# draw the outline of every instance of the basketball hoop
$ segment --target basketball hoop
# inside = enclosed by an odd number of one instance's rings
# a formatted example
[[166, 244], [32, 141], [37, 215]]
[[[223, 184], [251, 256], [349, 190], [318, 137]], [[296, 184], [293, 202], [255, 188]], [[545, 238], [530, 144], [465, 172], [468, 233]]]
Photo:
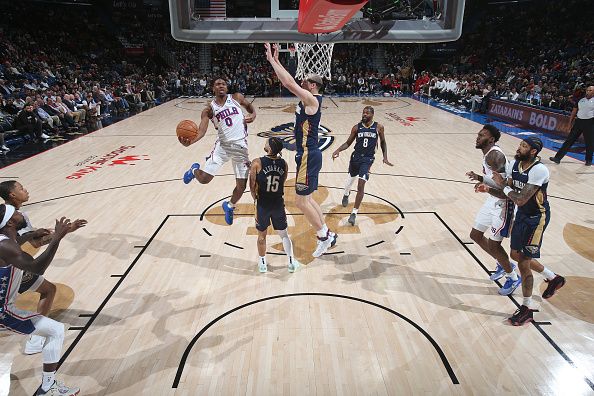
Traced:
[[321, 43], [295, 43], [295, 51], [297, 52], [298, 60], [296, 75], [296, 79], [303, 79], [308, 74], [315, 73], [328, 80], [331, 80], [331, 62], [334, 43]]

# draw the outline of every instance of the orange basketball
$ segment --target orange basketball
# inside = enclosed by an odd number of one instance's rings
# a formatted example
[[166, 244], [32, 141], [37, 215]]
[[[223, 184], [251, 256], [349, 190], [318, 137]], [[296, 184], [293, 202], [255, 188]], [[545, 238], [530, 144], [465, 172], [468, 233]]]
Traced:
[[194, 121], [190, 120], [183, 120], [177, 125], [176, 130], [177, 136], [180, 137], [186, 138], [191, 140], [195, 139], [198, 134], [198, 126]]

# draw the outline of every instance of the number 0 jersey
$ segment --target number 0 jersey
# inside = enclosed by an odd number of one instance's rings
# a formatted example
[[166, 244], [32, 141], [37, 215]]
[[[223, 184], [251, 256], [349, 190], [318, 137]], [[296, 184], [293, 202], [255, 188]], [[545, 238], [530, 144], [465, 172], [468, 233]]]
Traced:
[[213, 112], [213, 116], [211, 120], [216, 128], [220, 142], [223, 143], [235, 142], [239, 140], [246, 140], [247, 144], [247, 130], [243, 113], [240, 104], [229, 94], [223, 106], [218, 105], [215, 100], [212, 100], [210, 105]]

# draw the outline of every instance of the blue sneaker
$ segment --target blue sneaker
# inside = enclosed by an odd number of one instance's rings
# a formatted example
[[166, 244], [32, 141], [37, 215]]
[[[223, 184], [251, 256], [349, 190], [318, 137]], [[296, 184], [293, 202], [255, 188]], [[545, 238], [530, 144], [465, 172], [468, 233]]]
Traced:
[[505, 274], [506, 273], [502, 266], [497, 262], [497, 265], [495, 271], [490, 276], [490, 280], [495, 281], [501, 279]]
[[184, 173], [183, 180], [185, 184], [189, 184], [195, 177], [194, 175], [194, 171], [200, 168], [200, 167], [199, 163], [193, 163], [189, 170]]
[[231, 225], [233, 222], [233, 218], [234, 208], [231, 208], [229, 205], [228, 201], [224, 201], [222, 205], [222, 207], [225, 213], [225, 220], [228, 225]]
[[499, 289], [499, 294], [505, 296], [511, 295], [514, 291], [521, 283], [521, 278], [519, 275], [516, 281], [513, 281], [511, 277], [508, 276], [505, 283], [501, 289]]

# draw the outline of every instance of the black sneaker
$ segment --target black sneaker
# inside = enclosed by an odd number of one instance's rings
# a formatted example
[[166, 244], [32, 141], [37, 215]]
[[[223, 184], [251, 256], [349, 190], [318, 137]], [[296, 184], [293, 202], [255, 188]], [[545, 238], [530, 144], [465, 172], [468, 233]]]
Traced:
[[560, 159], [558, 159], [555, 157], [550, 157], [549, 160], [557, 164], [560, 164]]
[[542, 296], [545, 300], [553, 296], [557, 290], [564, 286], [566, 282], [565, 278], [559, 275], [557, 275], [551, 280], [546, 280], [544, 281], [549, 283], [545, 291], [543, 292]]
[[509, 323], [514, 326], [521, 326], [529, 322], [533, 321], [533, 311], [523, 304], [519, 309], [516, 310], [512, 317], [508, 318]]
[[347, 207], [348, 205], [348, 201], [349, 195], [343, 195], [342, 202], [341, 202], [343, 207]]
[[353, 226], [354, 226], [356, 221], [356, 215], [355, 213], [351, 213], [348, 219], [348, 223], [352, 224], [350, 225]]

